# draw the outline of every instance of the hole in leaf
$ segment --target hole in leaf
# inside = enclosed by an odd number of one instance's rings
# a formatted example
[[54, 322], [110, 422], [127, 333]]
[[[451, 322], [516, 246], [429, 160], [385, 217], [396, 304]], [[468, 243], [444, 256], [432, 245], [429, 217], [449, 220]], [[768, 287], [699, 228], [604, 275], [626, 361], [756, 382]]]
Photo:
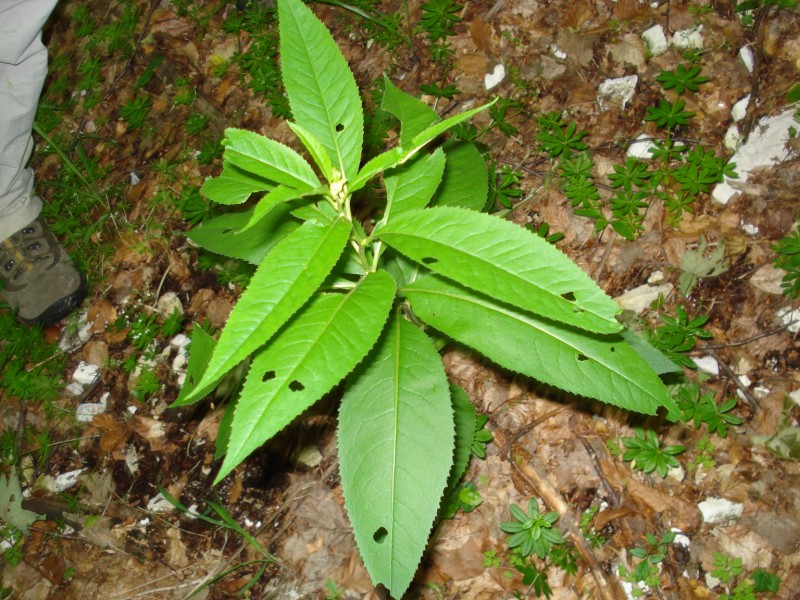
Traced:
[[336, 132], [338, 133], [343, 131], [344, 130], [344, 126], [342, 123], [338, 123], [335, 128]]
[[574, 292], [568, 292], [561, 294], [561, 297], [566, 300], [570, 302], [574, 302], [576, 299]]
[[388, 530], [384, 527], [380, 527], [374, 532], [373, 536], [373, 540], [378, 543], [383, 543], [388, 535]]
[[275, 378], [276, 374], [274, 370], [270, 370], [265, 372], [262, 378], [262, 382], [267, 382]]
[[579, 362], [580, 361], [585, 361], [590, 359], [586, 356], [587, 355], [582, 354], [578, 354], [577, 358]]
[[422, 262], [427, 265], [430, 264], [434, 264], [438, 262], [438, 259], [437, 259], [433, 257], [424, 257], [423, 259], [422, 257]]
[[613, 346], [610, 347], [610, 352], [612, 352], [612, 353], [616, 351], [616, 348]]
[[301, 391], [305, 389], [305, 387], [301, 382], [297, 380], [293, 380], [289, 385], [289, 389], [294, 392], [296, 392]]

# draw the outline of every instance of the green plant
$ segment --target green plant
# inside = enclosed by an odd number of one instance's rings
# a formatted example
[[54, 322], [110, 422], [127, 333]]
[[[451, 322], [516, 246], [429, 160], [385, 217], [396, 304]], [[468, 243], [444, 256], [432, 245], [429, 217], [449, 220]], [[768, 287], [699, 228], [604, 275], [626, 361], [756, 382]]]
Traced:
[[345, 592], [333, 579], [329, 578], [326, 582], [326, 600], [339, 600], [345, 598]]
[[520, 183], [523, 177], [523, 173], [515, 169], [509, 165], [502, 165], [498, 170], [494, 164], [493, 169], [494, 177], [490, 177], [490, 198], [493, 200], [491, 204], [497, 203], [501, 206], [508, 209], [512, 208], [514, 202], [519, 200], [524, 195], [524, 191], [520, 188]]
[[714, 552], [714, 568], [711, 572], [712, 576], [720, 580], [721, 584], [725, 586], [726, 592], [719, 596], [720, 600], [755, 600], [757, 593], [765, 592], [774, 594], [779, 591], [781, 581], [779, 577], [761, 568], [755, 569], [748, 577], [741, 580], [734, 586], [739, 576], [743, 574], [742, 559], [737, 557], [731, 557], [719, 552]]
[[505, 532], [511, 534], [507, 542], [509, 548], [520, 548], [520, 552], [524, 558], [535, 553], [541, 558], [545, 558], [554, 545], [563, 543], [564, 539], [560, 531], [553, 526], [560, 516], [556, 511], [540, 514], [537, 499], [532, 497], [528, 503], [528, 512], [513, 503], [510, 507], [510, 511], [514, 520], [501, 523], [500, 528]]
[[704, 328], [710, 316], [701, 314], [690, 318], [686, 310], [682, 305], [677, 305], [676, 310], [676, 316], [661, 315], [662, 325], [656, 328], [652, 333], [650, 341], [658, 350], [664, 353], [669, 360], [681, 366], [692, 369], [697, 369], [696, 363], [684, 354], [690, 351], [695, 347], [697, 339], [709, 339], [713, 337], [713, 333]]
[[698, 92], [700, 84], [710, 81], [710, 78], [700, 75], [701, 67], [698, 65], [693, 65], [688, 68], [679, 64], [676, 71], [662, 71], [656, 78], [665, 90], [672, 89], [679, 95], [688, 90], [694, 92]]
[[731, 398], [725, 401], [720, 406], [716, 403], [714, 393], [710, 391], [701, 395], [699, 387], [695, 384], [682, 387], [678, 392], [677, 401], [684, 415], [684, 422], [694, 421], [695, 427], [699, 427], [702, 423], [706, 424], [710, 433], [717, 433], [720, 437], [725, 438], [729, 426], [741, 425], [743, 421], [740, 417], [729, 413], [738, 406], [736, 398]]
[[454, 35], [453, 26], [457, 23], [461, 21], [460, 13], [464, 6], [455, 3], [451, 0], [430, 0], [422, 5], [421, 25], [431, 41], [435, 42], [450, 36]]
[[[465, 470], [475, 435], [474, 409], [461, 391], [449, 386], [436, 346], [423, 330], [426, 325], [492, 358], [498, 364], [572, 392], [652, 415], [663, 407], [673, 419], [681, 414], [652, 367], [623, 336], [615, 317], [619, 309], [576, 265], [549, 243], [525, 229], [479, 211], [487, 202], [486, 164], [475, 147], [452, 141], [421, 152], [449, 129], [488, 108], [489, 104], [443, 119], [421, 101], [398, 90], [387, 77], [381, 108], [400, 120], [399, 144], [362, 164], [363, 112], [355, 80], [329, 32], [299, 0], [278, 0], [282, 79], [295, 121], [287, 123], [306, 148], [317, 170], [299, 153], [264, 136], [238, 129], [227, 129], [222, 174], [205, 182], [201, 192], [223, 205], [241, 205], [254, 193], [261, 197], [251, 208], [211, 219], [188, 235], [201, 246], [258, 266], [217, 340], [195, 327], [186, 382], [174, 406], [189, 404], [203, 398], [228, 372], [253, 355], [240, 396], [228, 406], [233, 416], [217, 483], [261, 445], [343, 380], [338, 439], [340, 468], [346, 506], [360, 553], [374, 581], [385, 585], [396, 598], [405, 592], [417, 567], [446, 487], [453, 487]], [[364, 224], [354, 216], [353, 197], [382, 173], [386, 193], [383, 211], [365, 216]]]
[[148, 117], [152, 106], [152, 102], [148, 96], [144, 94], [137, 94], [136, 96], [124, 104], [120, 109], [120, 119], [128, 121], [129, 129], [133, 130], [141, 128]]
[[606, 540], [594, 527], [594, 521], [600, 510], [600, 505], [592, 505], [581, 514], [581, 519], [580, 528], [583, 535], [591, 548], [598, 548], [605, 544]]
[[492, 433], [484, 428], [488, 420], [488, 415], [482, 414], [476, 417], [474, 434], [472, 440], [471, 453], [479, 458], [484, 459], [486, 456], [486, 446], [493, 438]]
[[631, 569], [623, 565], [619, 566], [619, 574], [626, 581], [632, 585], [631, 596], [635, 598], [642, 597], [648, 588], [656, 588], [661, 585], [660, 570], [660, 565], [667, 556], [669, 545], [673, 543], [676, 536], [675, 532], [665, 532], [660, 539], [651, 533], [645, 534], [646, 546], [642, 548], [634, 548], [629, 551], [630, 555], [637, 559], [635, 567]]
[[776, 254], [773, 264], [777, 268], [782, 269], [787, 272], [783, 277], [782, 282], [783, 294], [791, 298], [797, 298], [800, 293], [800, 229], [796, 228], [771, 247]]
[[685, 447], [681, 445], [675, 445], [662, 447], [661, 442], [653, 430], [645, 430], [641, 428], [636, 428], [634, 437], [624, 437], [620, 439], [627, 449], [622, 456], [623, 460], [631, 462], [633, 467], [646, 473], [654, 472], [665, 478], [670, 468], [676, 468], [680, 466], [674, 456], [685, 452]]
[[153, 394], [161, 390], [163, 385], [156, 371], [150, 368], [143, 368], [140, 373], [136, 381], [134, 395], [138, 400], [143, 401]]
[[695, 447], [696, 456], [691, 461], [687, 463], [687, 469], [690, 471], [702, 466], [707, 469], [713, 468], [716, 464], [712, 454], [715, 448], [708, 435], [706, 435], [696, 442]]

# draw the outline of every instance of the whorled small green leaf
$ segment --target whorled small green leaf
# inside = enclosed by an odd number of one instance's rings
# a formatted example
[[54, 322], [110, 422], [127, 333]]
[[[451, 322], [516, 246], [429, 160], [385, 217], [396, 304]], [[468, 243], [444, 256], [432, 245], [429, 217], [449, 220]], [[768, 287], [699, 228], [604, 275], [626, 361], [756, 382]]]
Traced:
[[384, 94], [381, 105], [381, 109], [395, 116], [401, 123], [400, 146], [405, 147], [410, 145], [413, 138], [438, 120], [438, 116], [436, 112], [419, 99], [404, 92], [392, 83], [388, 76], [384, 75]]
[[438, 206], [455, 206], [480, 211], [486, 206], [488, 193], [488, 172], [483, 158], [474, 144], [467, 142], [447, 143], [444, 147], [446, 158], [446, 166], [441, 183], [431, 204]]
[[334, 167], [350, 180], [356, 177], [361, 158], [363, 138], [363, 113], [360, 95], [350, 68], [328, 30], [301, 0], [282, 0], [278, 5], [281, 71], [290, 106], [295, 122], [316, 138], [327, 151]]
[[384, 181], [387, 194], [386, 205], [386, 216], [387, 220], [406, 211], [424, 208], [433, 196], [442, 179], [445, 166], [445, 155], [441, 149], [437, 149], [433, 154], [419, 154], [410, 161], [385, 173]]
[[330, 183], [334, 181], [333, 166], [329, 155], [318, 139], [314, 135], [299, 124], [287, 121], [287, 124], [290, 128], [298, 137], [304, 145], [325, 178]]
[[565, 255], [542, 238], [510, 222], [485, 214], [453, 207], [434, 207], [405, 213], [376, 229], [374, 234], [392, 247], [428, 268], [475, 290], [528, 311], [587, 330], [602, 333], [613, 333], [622, 329], [614, 317], [620, 311], [616, 303]]
[[393, 280], [388, 273], [379, 271], [368, 275], [346, 294], [322, 294], [312, 299], [254, 358], [235, 410], [228, 447], [228, 452], [214, 483], [218, 482], [253, 451], [287, 425], [297, 416], [326, 393], [355, 367], [376, 342], [390, 311], [395, 292]]
[[396, 311], [382, 338], [365, 363], [348, 382], [339, 414], [339, 460], [345, 503], [361, 555], [374, 582], [384, 584], [395, 598], [401, 598], [411, 582], [427, 543], [453, 460], [454, 426], [447, 379], [438, 354], [426, 335]]
[[302, 156], [287, 146], [257, 133], [240, 129], [229, 128], [225, 130], [224, 158], [234, 166], [268, 180], [304, 191], [320, 187], [320, 183], [312, 168]]
[[338, 219], [325, 227], [309, 221], [280, 241], [259, 266], [231, 313], [221, 334], [196, 392], [189, 393], [183, 401], [187, 403], [197, 400], [232, 368], [264, 344], [300, 309], [328, 275], [340, 257], [349, 237], [350, 228], [345, 220]]
[[430, 275], [400, 290], [407, 296], [416, 315], [434, 328], [478, 351], [501, 366], [573, 393], [596, 399], [622, 408], [647, 414], [655, 414], [659, 408], [665, 407], [673, 418], [679, 418], [681, 413], [656, 373], [620, 335], [596, 335], [554, 322], [494, 301], [438, 276]]
[[217, 203], [229, 205], [242, 204], [254, 193], [271, 189], [274, 183], [240, 169], [225, 160], [220, 176], [206, 179], [200, 191], [205, 196]]
[[314, 195], [317, 191], [302, 192], [296, 189], [282, 185], [279, 185], [268, 192], [255, 206], [251, 217], [242, 229], [237, 234], [243, 233], [257, 224], [279, 205], [302, 198], [308, 195]]
[[193, 329], [189, 350], [190, 354], [185, 380], [177, 399], [172, 403], [171, 408], [193, 403], [186, 401], [187, 396], [197, 389], [196, 398], [202, 397], [211, 390], [211, 386], [204, 390], [199, 390], [197, 387], [212, 355], [217, 341], [195, 323]]
[[277, 242], [300, 226], [299, 222], [291, 218], [290, 214], [292, 207], [286, 203], [274, 209], [260, 221], [259, 227], [250, 229], [244, 233], [239, 233], [252, 217], [254, 209], [241, 212], [231, 212], [209, 220], [188, 232], [187, 237], [204, 248], [221, 255], [245, 261], [255, 265], [260, 264], [266, 254]]

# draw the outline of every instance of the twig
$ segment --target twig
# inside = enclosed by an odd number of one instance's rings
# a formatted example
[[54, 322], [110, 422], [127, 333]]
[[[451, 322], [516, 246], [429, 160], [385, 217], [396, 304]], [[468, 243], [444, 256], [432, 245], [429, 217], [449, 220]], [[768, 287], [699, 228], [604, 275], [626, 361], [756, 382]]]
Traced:
[[756, 340], [778, 334], [787, 330], [795, 321], [791, 322], [755, 335], [750, 337], [721, 344], [710, 344], [696, 347], [688, 353], [690, 354], [700, 354], [717, 350], [746, 345]]
[[719, 365], [726, 374], [736, 385], [752, 408], [756, 409], [760, 409], [760, 404], [753, 394], [751, 393], [734, 372], [719, 356], [713, 349], [710, 353], [712, 357], [716, 360]]
[[764, 4], [757, 12], [753, 26], [755, 39], [753, 57], [753, 69], [751, 73], [751, 90], [747, 108], [747, 116], [743, 125], [742, 140], [742, 144], [746, 143], [754, 127], [756, 114], [755, 115], [760, 88], [760, 82], [761, 66], [763, 62], [763, 49], [764, 29], [763, 24], [769, 11], [772, 9], [771, 5]]

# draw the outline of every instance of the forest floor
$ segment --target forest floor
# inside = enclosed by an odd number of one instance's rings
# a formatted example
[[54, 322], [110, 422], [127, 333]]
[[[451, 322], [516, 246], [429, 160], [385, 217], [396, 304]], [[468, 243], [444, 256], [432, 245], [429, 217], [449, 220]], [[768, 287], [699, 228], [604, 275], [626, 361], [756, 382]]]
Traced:
[[[372, 111], [382, 74], [445, 116], [500, 95], [498, 110], [475, 118], [475, 134], [490, 158], [494, 206], [515, 222], [561, 236], [553, 242], [623, 306], [638, 329], [652, 332], [685, 363], [686, 424], [639, 416], [548, 390], [453, 344], [442, 350], [448, 377], [466, 390], [493, 437], [482, 460], [474, 456], [466, 476], [473, 502], [437, 526], [407, 598], [488, 599], [536, 596], [545, 580], [551, 598], [800, 598], [800, 348], [797, 337], [798, 302], [783, 293], [774, 246], [797, 228], [800, 186], [791, 92], [800, 77], [800, 15], [793, 6], [735, 13], [731, 2], [606, 0], [432, 1], [424, 12], [420, 1], [357, 4], [392, 19], [387, 29], [336, 5], [311, 4], [341, 47]], [[3, 312], [2, 452], [10, 479], [0, 487], [0, 512], [10, 524], [36, 512], [27, 536], [7, 525], [1, 597], [21, 599], [383, 598], [361, 562], [345, 512], [337, 466], [335, 394], [247, 460], [215, 488], [214, 444], [227, 391], [191, 408], [169, 409], [180, 389], [192, 327], [222, 327], [253, 267], [200, 252], [184, 233], [220, 211], [197, 192], [206, 177], [220, 173], [224, 128], [243, 127], [295, 145], [283, 118], [274, 14], [270, 6], [246, 10], [218, 1], [62, 1], [44, 31], [52, 68], [39, 110], [33, 166], [52, 226], [88, 277], [91, 292], [77, 315], [45, 331], [25, 331]], [[647, 109], [680, 99], [694, 115], [672, 133], [686, 145], [728, 159], [736, 148], [731, 125], [752, 145], [728, 196], [702, 182], [681, 206], [653, 198], [629, 210], [637, 229], [595, 231], [595, 220], [575, 214], [554, 156], [542, 148], [543, 115], [555, 112], [584, 132], [603, 213], [613, 221], [613, 165], [622, 165], [634, 139], [663, 139]], [[574, 563], [555, 556], [519, 565], [501, 528], [513, 503], [524, 507], [532, 497], [544, 511], [556, 511]], [[623, 457], [637, 428], [652, 430], [664, 447], [684, 446], [664, 478]], [[656, 77], [681, 65], [698, 65], [705, 80], [679, 95]], [[430, 42], [437, 27], [420, 19], [435, 9], [451, 15], [444, 44]], [[647, 46], [659, 24], [668, 47]], [[621, 77], [622, 95], [601, 91]], [[21, 505], [12, 485], [18, 478], [25, 493]], [[746, 160], [767, 158], [745, 175]], [[486, 75], [499, 78], [488, 91]]]

